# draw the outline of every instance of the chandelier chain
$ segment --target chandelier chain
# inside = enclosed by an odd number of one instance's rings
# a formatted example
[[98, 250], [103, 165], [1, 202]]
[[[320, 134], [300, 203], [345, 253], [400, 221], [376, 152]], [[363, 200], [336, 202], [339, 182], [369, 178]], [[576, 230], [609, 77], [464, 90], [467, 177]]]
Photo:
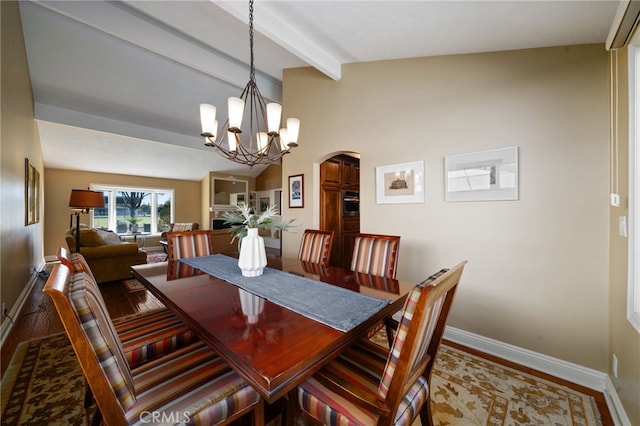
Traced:
[[[267, 104], [259, 91], [256, 81], [254, 59], [254, 0], [249, 0], [249, 33], [250, 55], [250, 78], [239, 98], [229, 97], [229, 113], [231, 118], [231, 109], [233, 100], [235, 121], [231, 127], [229, 117], [223, 124], [218, 137], [217, 121], [215, 117], [216, 108], [212, 105], [206, 104], [201, 104], [201, 118], [203, 131], [200, 135], [205, 137], [205, 145], [216, 149], [220, 155], [234, 162], [252, 167], [257, 164], [271, 164], [277, 162], [293, 148], [298, 146], [297, 141], [299, 129], [299, 120], [295, 118], [287, 118], [287, 128], [278, 129], [281, 117], [282, 105], [275, 103]], [[244, 117], [245, 121], [244, 126], [240, 125]], [[245, 110], [237, 111], [238, 106]], [[241, 130], [241, 126], [245, 127], [245, 131]], [[244, 135], [244, 142], [240, 136]]]
[[253, 0], [249, 0], [249, 32], [250, 54], [250, 81], [255, 82], [255, 77], [254, 56], [254, 48], [253, 13], [254, 11]]

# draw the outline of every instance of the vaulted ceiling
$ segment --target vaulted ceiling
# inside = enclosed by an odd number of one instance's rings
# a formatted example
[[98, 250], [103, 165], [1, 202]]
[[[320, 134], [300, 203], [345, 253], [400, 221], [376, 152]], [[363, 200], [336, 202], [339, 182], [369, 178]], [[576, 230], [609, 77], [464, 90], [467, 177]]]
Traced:
[[[217, 104], [224, 111], [227, 97], [238, 96], [249, 78], [248, 1], [69, 1], [35, 2], [21, 0], [20, 8], [37, 119], [46, 167], [193, 180], [200, 180], [209, 171], [256, 176], [264, 167], [249, 169], [224, 159], [204, 145], [200, 132], [198, 105], [203, 102]], [[254, 16], [255, 33], [255, 61], [258, 85], [264, 96], [278, 102], [281, 98], [283, 68], [313, 66], [333, 80], [341, 78], [341, 65], [347, 63], [591, 43], [604, 43], [616, 13], [618, 1], [329, 1], [305, 0], [287, 1], [256, 0]]]

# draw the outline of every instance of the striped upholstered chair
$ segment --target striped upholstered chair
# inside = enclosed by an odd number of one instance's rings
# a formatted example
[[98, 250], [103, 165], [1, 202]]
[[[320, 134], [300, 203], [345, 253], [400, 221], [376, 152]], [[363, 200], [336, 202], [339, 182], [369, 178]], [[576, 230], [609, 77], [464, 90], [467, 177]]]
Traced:
[[[114, 327], [123, 347], [124, 353], [129, 366], [134, 367], [196, 342], [198, 339], [195, 333], [166, 308], [162, 307], [136, 316], [113, 320]], [[60, 247], [57, 252], [57, 256], [60, 262], [67, 267], [74, 273], [87, 273], [87, 279], [91, 279], [96, 286], [92, 273], [84, 257], [78, 253], [69, 253], [65, 248]]]
[[351, 270], [383, 277], [396, 279], [398, 256], [399, 252], [400, 236], [361, 233], [356, 235], [351, 265]]
[[[396, 279], [397, 265], [399, 252], [400, 236], [385, 235], [377, 234], [365, 234], [361, 233], [356, 235], [353, 252], [351, 266], [351, 270], [361, 273], [368, 274], [390, 279]], [[393, 340], [393, 332], [397, 327], [397, 319], [398, 315], [396, 313], [395, 318], [392, 317], [385, 319], [384, 323], [390, 347]], [[370, 336], [376, 333], [382, 327], [382, 323], [370, 330]]]
[[213, 234], [211, 230], [193, 230], [195, 231], [173, 232], [167, 233], [167, 245], [168, 261], [178, 260], [182, 258], [187, 258], [210, 255], [214, 252], [213, 243]]
[[299, 251], [298, 257], [300, 261], [313, 263], [325, 266], [329, 266], [332, 245], [335, 231], [329, 230], [322, 230], [306, 229], [303, 234]]
[[264, 424], [263, 401], [253, 388], [202, 342], [195, 343], [133, 369], [129, 367], [124, 355], [124, 351], [98, 288], [85, 272], [72, 273], [63, 263], [55, 266], [43, 290], [53, 301], [105, 423], [111, 425], [148, 424], [156, 417], [168, 422], [188, 424], [226, 424], [252, 411], [254, 424]]
[[411, 425], [419, 414], [422, 426], [432, 425], [429, 397], [429, 385], [433, 366], [440, 343], [449, 311], [466, 261], [449, 270], [443, 270], [430, 277], [411, 291], [406, 300], [400, 325], [391, 350], [364, 339], [356, 343], [304, 382], [289, 396], [291, 413], [295, 415], [301, 412], [326, 425]]

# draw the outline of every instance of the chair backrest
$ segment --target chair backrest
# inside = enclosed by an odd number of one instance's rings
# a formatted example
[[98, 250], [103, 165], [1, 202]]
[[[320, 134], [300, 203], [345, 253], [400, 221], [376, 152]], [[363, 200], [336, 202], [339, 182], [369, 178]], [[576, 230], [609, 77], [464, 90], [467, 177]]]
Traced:
[[319, 264], [325, 266], [329, 266], [332, 245], [335, 232], [331, 230], [324, 230], [306, 229], [303, 234], [299, 251], [298, 257], [301, 261]]
[[403, 397], [419, 377], [423, 376], [430, 384], [430, 377], [434, 362], [442, 337], [447, 319], [466, 261], [449, 270], [444, 269], [433, 275], [412, 289], [406, 299], [399, 327], [389, 354], [378, 390], [380, 395], [391, 409], [392, 414], [396, 412]]
[[198, 230], [199, 228], [199, 224], [194, 222], [189, 222], [185, 223], [174, 223], [170, 224], [170, 230], [167, 232], [180, 232]]
[[161, 233], [161, 238], [166, 239], [167, 234], [170, 232], [182, 232], [186, 231], [199, 230], [199, 223], [193, 222], [180, 222], [178, 223], [170, 223], [169, 229]]
[[106, 423], [111, 424], [110, 420], [116, 419], [116, 423], [124, 423], [124, 411], [136, 402], [133, 380], [120, 340], [114, 328], [98, 286], [88, 273], [80, 272], [74, 273], [63, 263], [55, 265], [43, 291], [50, 296], [66, 331], [84, 374]]
[[201, 256], [205, 256], [213, 254], [213, 232], [210, 230], [194, 230], [196, 231], [174, 232], [167, 233], [167, 245], [168, 261]]
[[361, 233], [356, 235], [351, 265], [351, 270], [364, 273], [395, 279], [397, 270], [397, 264], [399, 252], [400, 236]]
[[59, 247], [56, 254], [59, 261], [66, 266], [71, 270], [73, 270], [73, 268], [71, 260], [69, 255], [69, 251], [63, 247]]
[[85, 272], [90, 276], [92, 280], [97, 282], [91, 270], [83, 255], [75, 252], [71, 253], [63, 247], [59, 247], [57, 251], [57, 257], [60, 262], [64, 265], [68, 267], [73, 273], [78, 272]]

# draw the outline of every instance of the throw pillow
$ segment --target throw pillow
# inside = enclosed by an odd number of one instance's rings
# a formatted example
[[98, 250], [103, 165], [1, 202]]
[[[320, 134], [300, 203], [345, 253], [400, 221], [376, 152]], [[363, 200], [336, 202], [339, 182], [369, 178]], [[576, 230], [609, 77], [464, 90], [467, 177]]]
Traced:
[[104, 245], [105, 243], [96, 230], [90, 229], [80, 229], [80, 242], [81, 246], [86, 247], [96, 247]]
[[100, 235], [104, 242], [104, 244], [109, 245], [119, 244], [122, 242], [117, 234], [112, 231], [108, 230], [97, 230], [98, 234]]

